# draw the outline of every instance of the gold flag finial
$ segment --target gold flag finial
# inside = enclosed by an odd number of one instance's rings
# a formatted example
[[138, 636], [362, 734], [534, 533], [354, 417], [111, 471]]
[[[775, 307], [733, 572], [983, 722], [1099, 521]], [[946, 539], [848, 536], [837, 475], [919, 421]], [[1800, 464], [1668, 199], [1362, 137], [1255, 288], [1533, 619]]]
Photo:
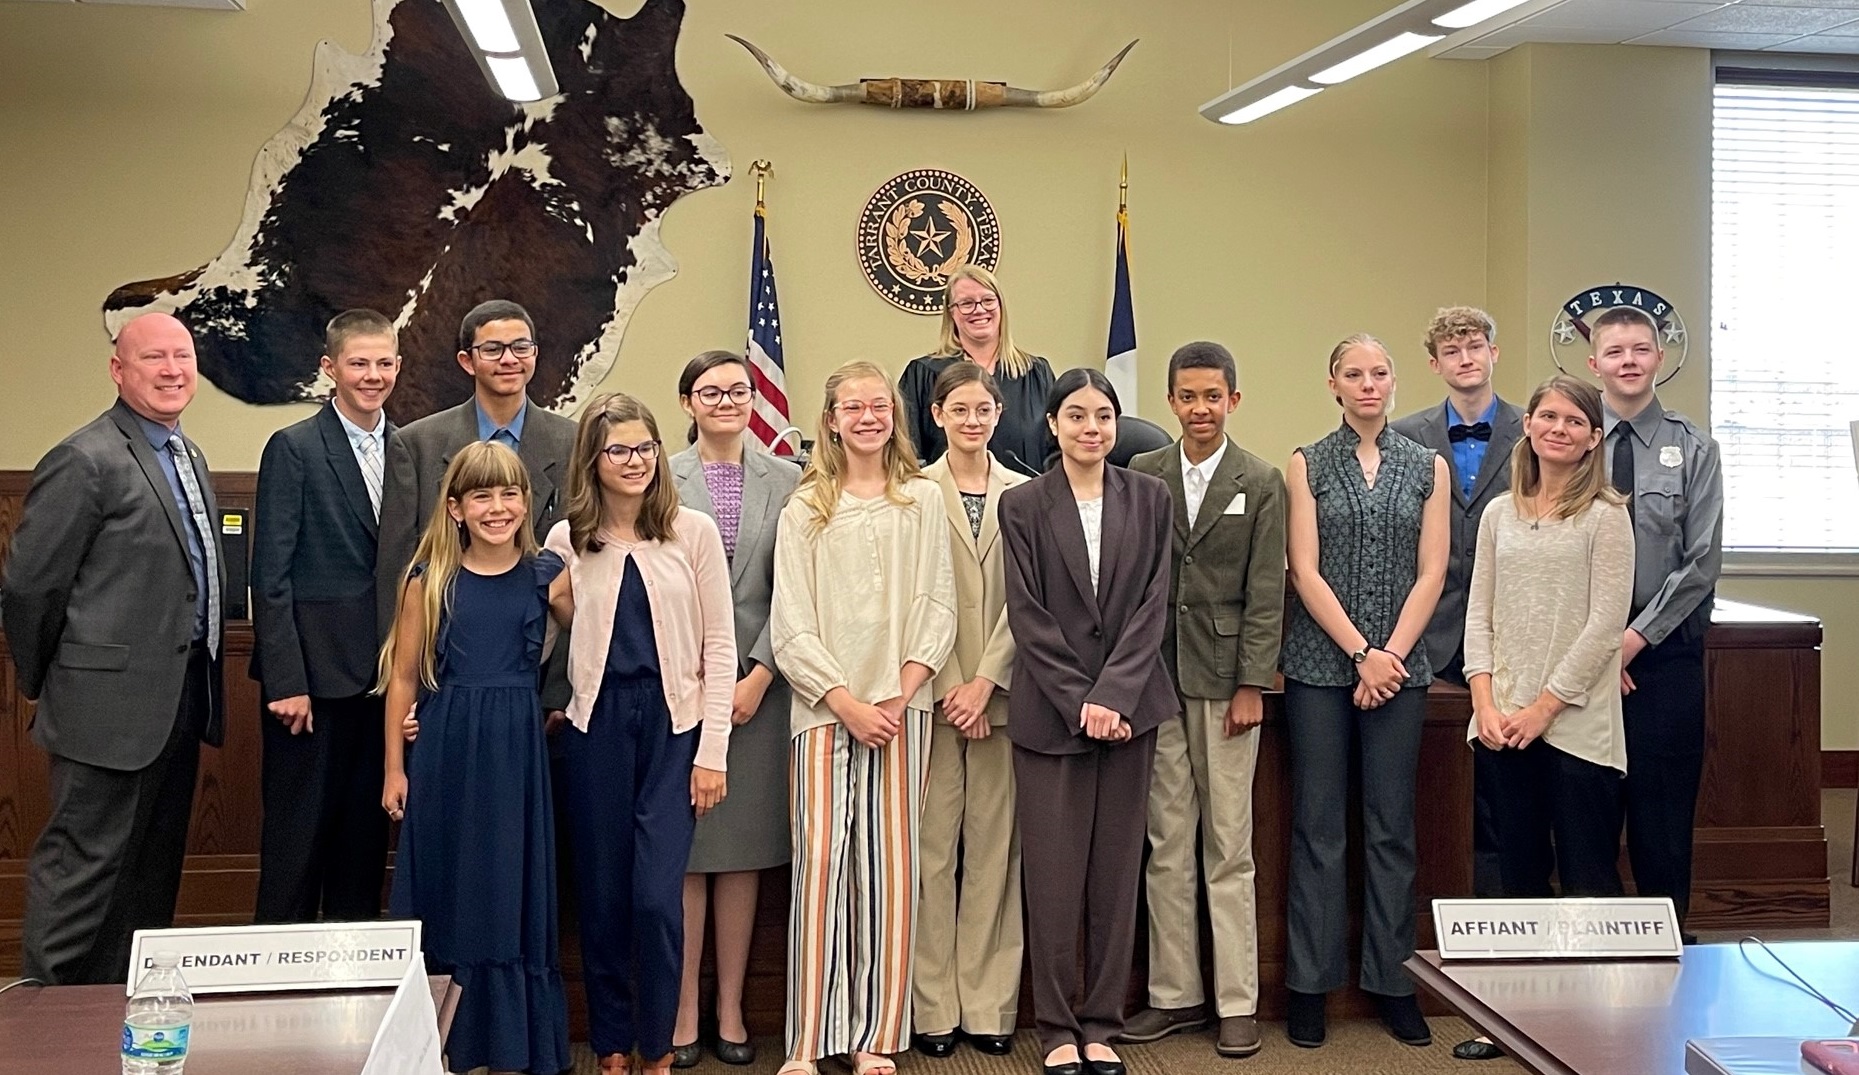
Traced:
[[1127, 197], [1129, 185], [1128, 176], [1128, 157], [1126, 152], [1123, 157], [1119, 188], [1119, 213], [1127, 212]]
[[750, 166], [751, 174], [755, 177], [756, 187], [755, 199], [757, 208], [764, 208], [764, 190], [765, 182], [773, 173], [773, 167], [771, 161], [764, 159], [757, 159]]

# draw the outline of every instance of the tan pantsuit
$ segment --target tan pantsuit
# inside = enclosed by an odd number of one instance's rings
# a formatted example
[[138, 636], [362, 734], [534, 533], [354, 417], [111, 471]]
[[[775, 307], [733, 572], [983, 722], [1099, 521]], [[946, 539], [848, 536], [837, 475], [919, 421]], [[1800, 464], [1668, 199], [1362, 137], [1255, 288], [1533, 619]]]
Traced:
[[1252, 792], [1260, 732], [1256, 726], [1229, 738], [1223, 731], [1228, 699], [1187, 699], [1185, 714], [1158, 727], [1155, 766], [1148, 799], [1148, 836], [1151, 852], [1145, 876], [1149, 915], [1149, 1002], [1167, 1010], [1204, 1004], [1197, 905], [1199, 879], [1195, 854], [1198, 832], [1214, 946], [1215, 1009], [1218, 1017], [1255, 1015], [1259, 993], [1253, 841]]
[[[1023, 950], [1020, 843], [1016, 827], [1012, 745], [1002, 728], [979, 740], [966, 739], [954, 726], [939, 719], [931, 728], [930, 773], [922, 820], [920, 858], [922, 878], [914, 991], [916, 1031], [937, 1034], [957, 1027], [973, 1034], [1011, 1035], [1016, 1023]], [[957, 880], [958, 847], [961, 864], [959, 894]]]
[[[924, 476], [940, 484], [947, 521], [956, 594], [957, 628], [953, 652], [932, 683], [938, 701], [932, 730], [920, 844], [921, 879], [914, 985], [914, 1030], [935, 1035], [956, 1029], [983, 1035], [1012, 1034], [1017, 1018], [1023, 946], [1020, 843], [1015, 818], [1015, 784], [1011, 744], [1005, 732], [1014, 645], [1005, 616], [1004, 545], [999, 539], [998, 508], [1000, 494], [1026, 480], [992, 461], [979, 527], [972, 525], [945, 457], [925, 469]], [[949, 722], [940, 702], [951, 690], [979, 677], [997, 685], [987, 711], [990, 735], [971, 741]]]

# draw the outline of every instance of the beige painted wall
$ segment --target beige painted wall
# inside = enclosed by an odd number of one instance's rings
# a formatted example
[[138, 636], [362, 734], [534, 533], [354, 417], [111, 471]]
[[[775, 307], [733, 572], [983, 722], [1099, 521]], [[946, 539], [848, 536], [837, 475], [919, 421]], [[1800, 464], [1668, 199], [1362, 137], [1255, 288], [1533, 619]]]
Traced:
[[[1238, 77], [1267, 68], [1385, 8], [1383, 1], [1029, 0], [1015, 5], [952, 0], [927, 19], [920, 7], [860, 0], [706, 0], [688, 12], [678, 62], [701, 119], [743, 172], [754, 157], [773, 158], [779, 173], [769, 191], [793, 397], [810, 410], [824, 374], [844, 359], [869, 356], [897, 369], [933, 342], [934, 320], [894, 311], [865, 285], [851, 253], [855, 214], [874, 186], [908, 167], [946, 166], [979, 183], [1003, 218], [1002, 267], [1018, 337], [1060, 366], [1101, 362], [1106, 328], [1118, 159], [1130, 154], [1137, 323], [1142, 347], [1143, 413], [1167, 420], [1161, 397], [1167, 351], [1193, 337], [1225, 340], [1240, 354], [1246, 399], [1232, 427], [1249, 446], [1277, 460], [1325, 430], [1336, 414], [1321, 384], [1321, 361], [1334, 339], [1364, 329], [1391, 341], [1404, 377], [1403, 412], [1438, 398], [1417, 341], [1430, 312], [1443, 302], [1487, 302], [1503, 326], [1500, 389], [1518, 397], [1550, 370], [1546, 335], [1554, 307], [1578, 288], [1612, 278], [1644, 280], [1680, 303], [1695, 332], [1690, 368], [1663, 393], [1668, 403], [1703, 420], [1707, 401], [1709, 63], [1691, 50], [1534, 45], [1486, 63], [1412, 59], [1242, 130], [1200, 120], [1195, 106], [1227, 87], [1229, 52]], [[253, 0], [243, 15], [56, 3], [0, 5], [0, 287], [7, 297], [7, 357], [0, 360], [0, 468], [21, 468], [111, 401], [98, 303], [114, 285], [191, 268], [218, 253], [236, 225], [254, 152], [300, 104], [317, 40], [363, 49], [369, 40], [369, 0]], [[637, 392], [664, 417], [675, 412], [674, 373], [697, 350], [741, 345], [751, 185], [740, 181], [684, 199], [666, 215], [663, 234], [681, 273], [644, 300], [605, 387]], [[1035, 88], [1076, 82], [1131, 37], [1143, 40], [1098, 99], [1068, 111], [918, 114], [801, 105], [781, 97], [723, 31], [755, 39], [797, 73], [823, 83], [889, 75], [998, 77]], [[1845, 701], [1859, 691], [1859, 583], [1732, 581], [1724, 593], [1827, 616], [1826, 745], [1859, 747], [1859, 720]], [[187, 423], [219, 469], [252, 469], [267, 435], [310, 409], [248, 407], [204, 386]]]

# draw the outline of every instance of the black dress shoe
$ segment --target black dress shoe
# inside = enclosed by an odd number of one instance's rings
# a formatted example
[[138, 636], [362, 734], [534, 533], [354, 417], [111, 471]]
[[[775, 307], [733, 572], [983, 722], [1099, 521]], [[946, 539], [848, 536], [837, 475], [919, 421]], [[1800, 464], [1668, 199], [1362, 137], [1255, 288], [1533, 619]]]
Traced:
[[914, 1036], [913, 1043], [916, 1051], [926, 1056], [939, 1059], [952, 1056], [957, 1043], [957, 1034], [953, 1031], [941, 1034], [918, 1034]]
[[1372, 994], [1382, 1020], [1390, 1035], [1407, 1045], [1419, 1047], [1430, 1046], [1432, 1041], [1430, 1031], [1412, 995], [1400, 996]]
[[752, 1041], [734, 1042], [724, 1039], [720, 1033], [713, 1039], [712, 1050], [715, 1056], [724, 1063], [732, 1065], [748, 1065], [754, 1062], [756, 1054]]
[[1079, 1060], [1061, 1063], [1049, 1063], [1043, 1064], [1042, 1069], [1044, 1075], [1084, 1075], [1085, 1069], [1083, 1064]]
[[701, 1059], [702, 1049], [701, 1040], [696, 1040], [684, 1045], [673, 1045], [673, 1067], [679, 1069], [695, 1067]]
[[1084, 1070], [1087, 1075], [1126, 1075], [1126, 1064], [1121, 1060], [1097, 1060], [1086, 1057], [1083, 1062]]
[[1323, 1044], [1326, 1037], [1325, 993], [1304, 993], [1288, 989], [1286, 1033], [1289, 1041], [1294, 1045], [1306, 1048], [1317, 1048]]
[[994, 1056], [1005, 1056], [1011, 1053], [1013, 1045], [1012, 1035], [976, 1034], [966, 1034], [967, 1039], [972, 1047], [984, 1054]]
[[1470, 1039], [1455, 1045], [1451, 1053], [1455, 1059], [1480, 1061], [1501, 1058], [1504, 1054], [1502, 1050], [1491, 1042]]

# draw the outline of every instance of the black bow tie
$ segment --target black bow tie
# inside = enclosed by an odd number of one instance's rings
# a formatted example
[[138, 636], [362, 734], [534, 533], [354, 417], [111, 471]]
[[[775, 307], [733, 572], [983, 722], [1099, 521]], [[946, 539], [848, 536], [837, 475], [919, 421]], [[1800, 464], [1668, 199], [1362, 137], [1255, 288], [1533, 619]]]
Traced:
[[1449, 428], [1448, 435], [1451, 442], [1456, 443], [1469, 439], [1487, 442], [1491, 439], [1492, 430], [1489, 423], [1481, 421], [1471, 425], [1455, 424]]

